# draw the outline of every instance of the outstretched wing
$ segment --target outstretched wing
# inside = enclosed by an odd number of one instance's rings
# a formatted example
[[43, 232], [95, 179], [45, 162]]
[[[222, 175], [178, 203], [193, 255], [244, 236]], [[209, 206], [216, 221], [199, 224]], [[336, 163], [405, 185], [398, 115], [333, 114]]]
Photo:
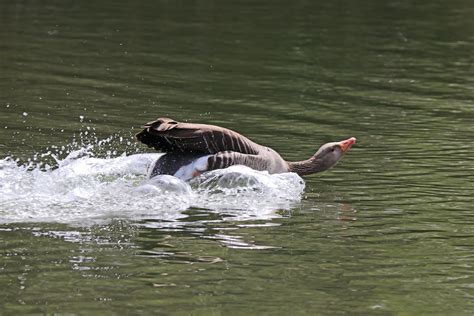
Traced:
[[169, 118], [159, 118], [156, 120], [145, 124], [144, 130], [136, 135], [137, 139], [148, 146], [164, 152], [181, 152], [192, 153], [213, 154], [224, 151], [231, 151], [253, 155], [258, 154], [261, 146], [257, 144], [240, 134], [228, 129], [212, 125], [201, 124], [183, 123], [175, 121]]

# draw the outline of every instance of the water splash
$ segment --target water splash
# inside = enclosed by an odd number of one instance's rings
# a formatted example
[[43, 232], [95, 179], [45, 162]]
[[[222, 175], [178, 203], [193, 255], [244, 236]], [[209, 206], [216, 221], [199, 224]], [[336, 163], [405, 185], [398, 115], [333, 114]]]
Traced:
[[205, 174], [187, 183], [175, 177], [164, 175], [147, 180], [147, 175], [150, 164], [158, 158], [161, 154], [123, 154], [117, 157], [107, 156], [103, 158], [94, 157], [91, 146], [85, 146], [68, 154], [63, 160], [55, 156], [56, 164], [47, 165], [30, 161], [24, 164], [10, 158], [0, 159], [0, 223], [27, 222], [54, 222], [84, 225], [102, 223], [119, 218], [136, 220], [145, 219], [154, 219], [173, 223], [188, 216], [182, 212], [192, 207], [228, 215], [234, 220], [278, 218], [276, 211], [290, 208], [299, 201], [304, 188], [304, 181], [294, 173], [271, 175], [266, 172], [259, 172], [243, 166], [235, 166], [222, 170], [216, 170]]

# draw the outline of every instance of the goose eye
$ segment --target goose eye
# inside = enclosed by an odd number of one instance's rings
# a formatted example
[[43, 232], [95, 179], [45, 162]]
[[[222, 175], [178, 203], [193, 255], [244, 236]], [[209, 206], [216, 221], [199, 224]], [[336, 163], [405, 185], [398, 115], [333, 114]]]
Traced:
[[331, 147], [331, 152], [334, 152], [335, 151], [335, 147]]

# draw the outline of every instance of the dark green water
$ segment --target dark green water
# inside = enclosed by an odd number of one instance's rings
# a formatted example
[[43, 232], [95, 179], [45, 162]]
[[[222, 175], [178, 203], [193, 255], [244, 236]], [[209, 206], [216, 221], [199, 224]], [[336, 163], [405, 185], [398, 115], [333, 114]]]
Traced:
[[0, 314], [169, 314], [188, 315], [392, 314], [415, 315], [424, 314], [471, 315], [474, 311], [474, 140], [474, 5], [469, 1], [292, 1], [79, 1], [6, 1], [0, 3], [0, 159], [10, 156], [22, 163], [57, 146], [73, 146], [88, 139], [87, 130], [101, 140], [116, 135], [98, 155], [145, 152], [146, 148], [129, 143], [142, 124], [158, 116], [223, 125], [275, 149], [290, 160], [305, 159], [322, 143], [357, 136], [358, 143], [336, 168], [324, 174], [307, 177], [303, 198], [289, 208], [275, 209], [274, 216], [242, 219], [214, 209], [191, 207], [180, 212], [186, 217], [162, 220], [108, 215], [109, 222], [70, 224], [54, 218], [39, 222], [28, 210], [37, 210], [34, 201], [22, 211], [22, 221], [8, 220], [14, 200], [0, 206], [0, 286]]

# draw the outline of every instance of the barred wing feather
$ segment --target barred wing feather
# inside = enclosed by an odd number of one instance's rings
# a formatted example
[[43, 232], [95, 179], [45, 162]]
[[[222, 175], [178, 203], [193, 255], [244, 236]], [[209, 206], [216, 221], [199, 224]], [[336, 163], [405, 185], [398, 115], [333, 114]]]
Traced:
[[184, 123], [175, 121], [169, 118], [160, 118], [144, 125], [144, 130], [136, 135], [137, 139], [148, 146], [164, 152], [177, 152], [192, 153], [213, 154], [225, 151], [232, 151], [244, 154], [257, 155], [261, 149], [261, 146], [242, 135], [231, 130], [213, 125]]

